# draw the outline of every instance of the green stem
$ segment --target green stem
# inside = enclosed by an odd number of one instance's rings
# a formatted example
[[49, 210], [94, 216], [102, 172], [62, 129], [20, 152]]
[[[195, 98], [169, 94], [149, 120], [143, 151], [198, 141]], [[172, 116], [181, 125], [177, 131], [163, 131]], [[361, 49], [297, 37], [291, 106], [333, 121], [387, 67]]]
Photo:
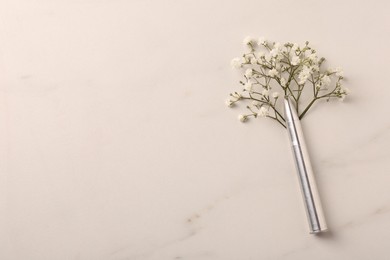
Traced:
[[285, 124], [277, 118], [272, 116], [268, 116], [270, 115], [266, 116], [268, 117], [275, 120], [285, 128], [286, 128]]
[[302, 119], [303, 117], [314, 103], [318, 98], [317, 97], [313, 99], [304, 110], [299, 116], [299, 119]]

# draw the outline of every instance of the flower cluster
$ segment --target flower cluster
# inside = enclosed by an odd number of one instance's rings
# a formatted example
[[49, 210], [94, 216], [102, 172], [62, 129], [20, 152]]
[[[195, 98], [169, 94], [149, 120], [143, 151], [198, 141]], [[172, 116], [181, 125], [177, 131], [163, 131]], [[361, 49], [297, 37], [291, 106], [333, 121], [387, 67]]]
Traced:
[[[250, 37], [246, 37], [242, 43], [248, 48], [248, 51], [238, 58], [234, 58], [230, 63], [234, 68], [243, 70], [245, 80], [240, 82], [243, 91], [231, 93], [229, 99], [225, 102], [229, 107], [233, 107], [237, 102], [246, 100], [252, 103], [246, 107], [251, 113], [244, 115], [239, 115], [239, 120], [243, 122], [247, 121], [251, 117], [265, 117], [272, 118], [285, 127], [285, 120], [280, 111], [278, 101], [280, 94], [291, 96], [296, 103], [296, 107], [300, 120], [317, 100], [324, 99], [328, 101], [332, 98], [337, 98], [342, 101], [350, 91], [341, 84], [344, 76], [341, 68], [323, 69], [325, 58], [319, 58], [316, 51], [307, 42], [302, 46], [295, 43], [287, 43], [283, 44], [276, 42], [271, 43], [262, 38], [257, 39]], [[312, 93], [312, 98], [301, 111], [299, 106], [303, 91]]]

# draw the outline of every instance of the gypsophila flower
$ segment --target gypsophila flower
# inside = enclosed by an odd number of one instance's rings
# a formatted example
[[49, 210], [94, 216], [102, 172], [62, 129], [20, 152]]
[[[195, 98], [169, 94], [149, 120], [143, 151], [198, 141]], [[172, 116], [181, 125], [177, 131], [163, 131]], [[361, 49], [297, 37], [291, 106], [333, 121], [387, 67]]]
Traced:
[[331, 82], [331, 80], [329, 76], [325, 75], [321, 78], [321, 81], [324, 86], [328, 86]]
[[274, 77], [278, 75], [278, 71], [274, 68], [268, 72], [268, 74], [270, 77]]
[[339, 101], [344, 101], [347, 96], [348, 95], [342, 94], [341, 94], [339, 98]]
[[324, 68], [324, 58], [318, 58], [317, 51], [310, 46], [308, 41], [304, 45], [288, 42], [284, 44], [268, 42], [261, 38], [256, 39], [251, 37], [245, 37], [243, 43], [251, 49], [245, 52], [242, 57], [233, 59], [231, 63], [233, 67], [240, 69], [245, 76], [245, 80], [239, 81], [242, 87], [240, 92], [235, 92], [230, 95], [230, 99], [226, 101], [226, 105], [230, 107], [242, 102], [252, 102], [245, 107], [251, 112], [239, 116], [239, 120], [244, 122], [251, 117], [267, 117], [276, 121], [286, 128], [286, 122], [283, 116], [281, 109], [283, 105], [283, 99], [278, 97], [289, 95], [294, 101], [300, 119], [305, 116], [308, 110], [319, 100], [328, 100], [336, 98], [342, 101], [349, 94], [349, 90], [343, 86], [343, 72], [341, 68], [329, 69]]
[[258, 58], [265, 57], [265, 53], [261, 51], [257, 53]]
[[229, 107], [233, 107], [234, 106], [234, 102], [231, 100], [229, 99], [225, 101], [225, 104]]
[[233, 60], [232, 58], [231, 65], [232, 67], [237, 69], [242, 67], [242, 59], [240, 58], [234, 58]]
[[344, 75], [344, 74], [343, 70], [339, 67], [337, 68], [336, 68], [335, 72], [336, 76], [341, 77], [345, 76]]
[[240, 114], [238, 117], [238, 119], [242, 122], [248, 121], [247, 120], [247, 116], [243, 115]]
[[298, 74], [299, 81], [300, 79], [299, 84], [304, 84], [310, 75], [311, 73], [311, 69], [309, 67], [305, 66], [304, 66], [301, 71], [299, 75]]
[[250, 68], [245, 71], [245, 76], [248, 78], [252, 77], [253, 73], [253, 69]]
[[259, 46], [260, 45], [265, 45], [266, 43], [266, 41], [264, 37], [260, 37], [257, 42]]
[[350, 89], [346, 87], [342, 87], [343, 92], [347, 95], [351, 93]]
[[308, 57], [309, 60], [313, 62], [317, 62], [318, 61], [318, 57], [317, 56], [315, 53], [311, 53]]
[[274, 57], [278, 56], [280, 52], [281, 48], [281, 47], [280, 43], [276, 42], [278, 43], [275, 43], [273, 48], [270, 52], [271, 56]]
[[248, 36], [244, 38], [243, 43], [245, 45], [249, 45], [255, 43], [256, 41], [253, 37], [249, 36]]
[[294, 43], [292, 47], [291, 46], [291, 50], [294, 54], [298, 49], [299, 48], [298, 44]]
[[318, 64], [314, 64], [313, 66], [312, 64], [311, 70], [315, 72], [319, 72], [319, 65]]
[[300, 60], [301, 59], [297, 56], [294, 56], [291, 61], [291, 64], [295, 66], [299, 64]]
[[249, 82], [245, 83], [244, 89], [249, 92], [253, 91], [252, 90], [253, 84], [252, 83], [248, 81]]
[[252, 101], [252, 105], [256, 107], [260, 105], [261, 103], [259, 101], [255, 100], [256, 101]]
[[260, 111], [256, 114], [261, 117], [266, 117], [269, 113], [268, 109], [263, 106], [258, 110]]
[[280, 81], [281, 86], [284, 87], [285, 87], [287, 82], [286, 82], [285, 78], [281, 78]]

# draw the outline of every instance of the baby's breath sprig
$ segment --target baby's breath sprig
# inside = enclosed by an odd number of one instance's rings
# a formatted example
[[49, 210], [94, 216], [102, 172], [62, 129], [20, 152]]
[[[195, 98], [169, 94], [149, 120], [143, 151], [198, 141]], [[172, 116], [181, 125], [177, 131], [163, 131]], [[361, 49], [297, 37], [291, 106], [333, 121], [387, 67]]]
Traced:
[[[285, 127], [285, 119], [282, 114], [278, 104], [280, 94], [277, 89], [285, 95], [290, 95], [296, 104], [296, 109], [300, 119], [302, 119], [315, 102], [321, 99], [329, 100], [333, 98], [337, 98], [342, 101], [350, 91], [341, 84], [344, 77], [342, 69], [340, 68], [323, 69], [325, 58], [319, 58], [315, 49], [310, 46], [308, 41], [302, 47], [295, 43], [286, 42], [284, 45], [277, 42], [269, 42], [262, 38], [256, 39], [251, 37], [247, 37], [243, 41], [244, 45], [248, 47], [249, 51], [244, 53], [241, 57], [232, 59], [231, 63], [234, 68], [243, 70], [245, 80], [240, 82], [242, 88], [241, 92], [235, 92], [230, 94], [230, 98], [225, 103], [231, 108], [241, 101], [251, 101], [251, 104], [246, 106], [250, 113], [239, 116], [239, 120], [243, 122], [247, 121], [250, 117], [269, 117]], [[303, 91], [311, 93], [312, 99], [301, 108], [301, 99]]]

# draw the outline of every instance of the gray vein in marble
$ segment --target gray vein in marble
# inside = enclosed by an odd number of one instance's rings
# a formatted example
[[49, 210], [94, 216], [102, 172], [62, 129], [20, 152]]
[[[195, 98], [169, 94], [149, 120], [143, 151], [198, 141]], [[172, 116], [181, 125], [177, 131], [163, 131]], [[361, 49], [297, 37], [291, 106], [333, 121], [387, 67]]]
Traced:
[[[380, 146], [384, 142], [390, 143], [390, 138], [387, 137], [390, 133], [390, 125], [388, 125], [375, 133], [364, 139], [356, 145], [352, 147], [347, 147], [342, 151], [327, 158], [321, 160], [319, 163], [327, 167], [344, 167], [350, 164], [351, 162], [356, 163], [363, 163], [365, 164], [370, 163], [374, 163], [382, 160], [388, 158], [388, 153], [380, 154], [375, 153], [375, 155], [367, 159], [367, 154], [362, 154], [361, 151], [372, 147], [379, 144]], [[359, 158], [364, 155], [366, 158]], [[355, 155], [358, 158], [354, 158]]]
[[[181, 237], [167, 241], [153, 248], [141, 253], [137, 254], [131, 255], [131, 252], [126, 252], [131, 250], [131, 246], [125, 246], [114, 251], [110, 253], [109, 257], [112, 259], [131, 260], [138, 260], [147, 259], [155, 254], [161, 250], [187, 240], [191, 238], [197, 234], [199, 230], [193, 230], [184, 235]], [[118, 255], [125, 255], [127, 254], [130, 256], [124, 256], [122, 257]]]
[[337, 230], [339, 229], [343, 229], [352, 228], [363, 224], [374, 220], [376, 216], [377, 217], [386, 214], [388, 214], [390, 211], [390, 202], [388, 203], [387, 203], [383, 206], [376, 208], [367, 214], [361, 217], [354, 220], [351, 220], [343, 224], [336, 228]]

